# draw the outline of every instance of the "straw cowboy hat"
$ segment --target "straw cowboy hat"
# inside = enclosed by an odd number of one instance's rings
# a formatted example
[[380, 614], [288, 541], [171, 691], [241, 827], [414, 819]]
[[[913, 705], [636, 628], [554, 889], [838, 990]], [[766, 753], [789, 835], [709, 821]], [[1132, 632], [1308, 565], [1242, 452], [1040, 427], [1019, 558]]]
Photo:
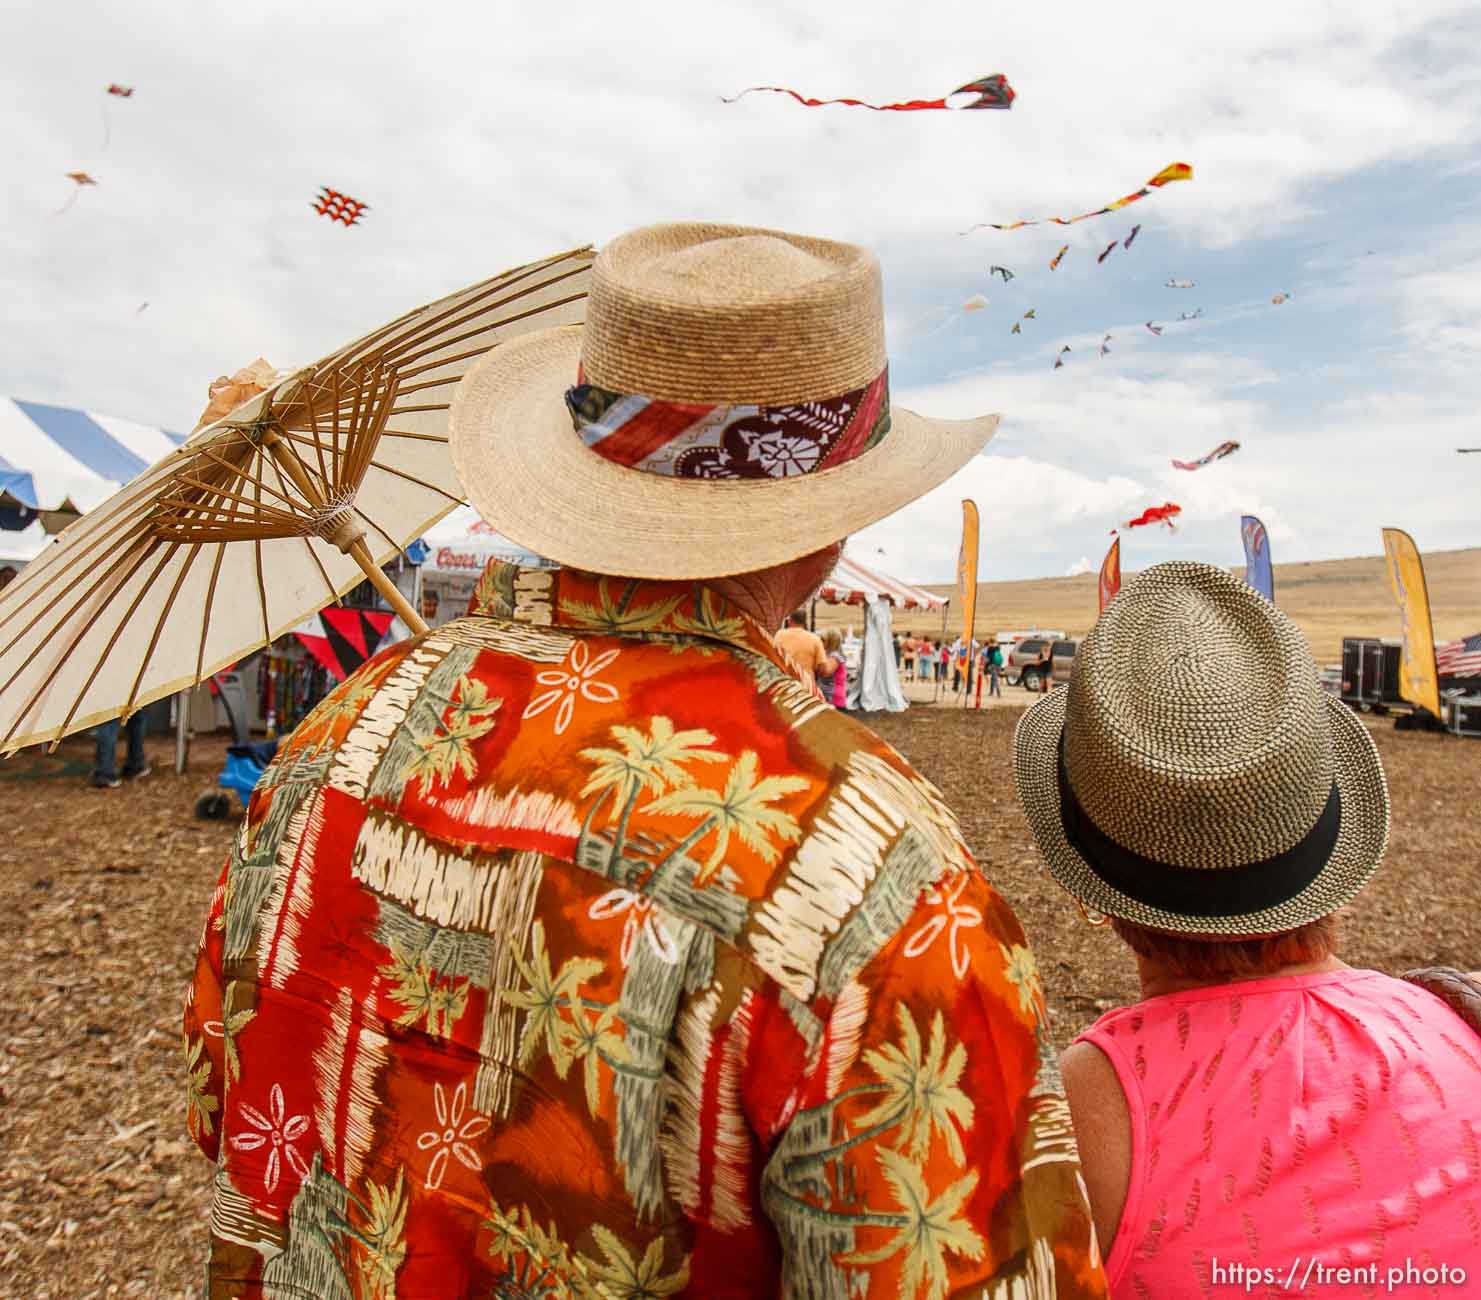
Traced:
[[1087, 907], [1161, 931], [1229, 938], [1277, 933], [1304, 925], [1343, 906], [1363, 888], [1384, 856], [1390, 819], [1387, 787], [1374, 743], [1354, 713], [1319, 688], [1314, 661], [1296, 625], [1251, 588], [1217, 568], [1188, 561], [1151, 567], [1122, 589], [1081, 645], [1069, 687], [1043, 699], [1021, 717], [1014, 741], [1018, 790], [1042, 854], [1055, 878]]
[[643, 578], [707, 578], [769, 567], [815, 551], [906, 505], [952, 475], [982, 449], [997, 427], [996, 415], [955, 422], [928, 419], [889, 403], [879, 262], [860, 247], [776, 231], [712, 224], [669, 224], [636, 229], [607, 245], [596, 258], [584, 326], [545, 329], [504, 342], [470, 370], [454, 395], [450, 417], [452, 460], [469, 499], [488, 522], [534, 552], [582, 569]]

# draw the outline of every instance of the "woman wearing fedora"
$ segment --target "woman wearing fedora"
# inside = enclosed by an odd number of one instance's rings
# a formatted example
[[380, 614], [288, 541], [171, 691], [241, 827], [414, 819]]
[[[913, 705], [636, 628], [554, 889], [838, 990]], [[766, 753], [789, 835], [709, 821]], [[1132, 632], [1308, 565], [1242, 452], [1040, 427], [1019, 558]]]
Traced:
[[1101, 913], [1135, 954], [1143, 1000], [1103, 1016], [1065, 1052], [1062, 1064], [1112, 1296], [1119, 1299], [1248, 1293], [1314, 1296], [1470, 1294], [1481, 1286], [1481, 1037], [1439, 998], [1412, 983], [1348, 966], [1336, 957], [1336, 911], [1362, 891], [1383, 857], [1390, 823], [1387, 789], [1375, 746], [1355, 714], [1319, 689], [1315, 665], [1298, 628], [1263, 597], [1219, 568], [1173, 562], [1147, 570], [1124, 588], [1082, 644], [1070, 685], [1029, 709], [1016, 731], [1015, 766], [1020, 795], [1049, 870], [1087, 913]]
[[489, 567], [468, 615], [380, 653], [299, 726], [258, 788], [206, 928], [186, 1023], [190, 1127], [216, 1171], [209, 1295], [421, 1300], [555, 1295], [589, 1297], [1023, 1298], [1105, 1295], [1034, 958], [1015, 917], [972, 860], [939, 793], [886, 744], [802, 686], [772, 634], [825, 581], [847, 535], [942, 483], [984, 447], [997, 420], [932, 421], [890, 403], [878, 263], [865, 249], [801, 236], [726, 226], [671, 224], [623, 235], [596, 258], [584, 325], [528, 334], [495, 347], [462, 380], [451, 409], [451, 453], [468, 496], [488, 523], [561, 569]]

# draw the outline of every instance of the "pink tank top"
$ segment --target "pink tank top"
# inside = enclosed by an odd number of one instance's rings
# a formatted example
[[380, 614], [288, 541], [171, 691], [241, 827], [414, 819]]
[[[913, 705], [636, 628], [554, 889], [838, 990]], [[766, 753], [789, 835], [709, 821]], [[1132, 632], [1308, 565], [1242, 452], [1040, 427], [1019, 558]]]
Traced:
[[1256, 981], [1157, 997], [1104, 1015], [1076, 1041], [1091, 1041], [1113, 1062], [1128, 1104], [1132, 1128], [1132, 1162], [1124, 1213], [1106, 1264], [1112, 1300], [1250, 1295], [1304, 1297], [1481, 1296], [1481, 1038], [1440, 1000], [1414, 986], [1372, 971], [1341, 971]]

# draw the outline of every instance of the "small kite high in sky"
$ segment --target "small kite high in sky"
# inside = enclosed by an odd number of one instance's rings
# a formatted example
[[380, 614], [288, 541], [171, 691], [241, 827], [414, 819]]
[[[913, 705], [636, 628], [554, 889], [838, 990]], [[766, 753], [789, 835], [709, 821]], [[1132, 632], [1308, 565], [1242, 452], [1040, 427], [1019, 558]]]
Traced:
[[1061, 247], [1050, 261], [1048, 265], [1051, 270], [1056, 270], [1069, 250], [1070, 244], [1066, 244]]
[[1100, 346], [1100, 355], [1103, 357], [1110, 353], [1109, 343], [1114, 335], [1108, 333], [1104, 337], [1102, 344]]
[[1123, 242], [1123, 248], [1129, 250], [1132, 244], [1140, 230], [1142, 228], [1140, 224], [1136, 224]]
[[913, 100], [883, 104], [874, 104], [852, 98], [820, 99], [806, 97], [794, 89], [776, 86], [752, 86], [729, 98], [722, 98], [722, 102], [733, 103], [750, 93], [765, 92], [786, 94], [805, 107], [836, 105], [861, 107], [875, 111], [892, 111], [1009, 109], [1017, 95], [1003, 74], [993, 74], [964, 84], [943, 98], [932, 100]]
[[966, 300], [963, 304], [962, 309], [964, 313], [974, 313], [988, 307], [989, 301], [984, 295], [976, 294]]
[[311, 202], [311, 206], [316, 213], [327, 216], [331, 221], [338, 221], [347, 227], [357, 224], [364, 212], [369, 210], [369, 205], [331, 188], [321, 185], [318, 199]]
[[1171, 163], [1151, 178], [1138, 190], [1101, 208], [1072, 217], [1056, 217], [1022, 220], [1009, 223], [980, 223], [961, 233], [966, 234], [979, 229], [1014, 230], [1032, 225], [1050, 223], [1061, 225], [1072, 224], [1118, 210], [1147, 196], [1153, 190], [1177, 181], [1188, 181], [1193, 179], [1193, 169], [1191, 163]]
[[1164, 327], [1159, 326], [1151, 321], [1145, 322], [1146, 328], [1155, 335], [1162, 335]]
[[994, 265], [989, 268], [989, 275], [999, 274], [1005, 284], [1014, 278], [1014, 273], [1010, 270], [1002, 266]]
[[65, 204], [52, 215], [60, 215], [66, 212], [72, 205], [85, 187], [95, 186], [99, 183], [87, 173], [82, 171], [73, 171], [65, 174], [67, 178], [73, 181], [76, 188]]
[[117, 83], [110, 83], [106, 90], [107, 94], [121, 98], [127, 98], [132, 97], [135, 89], [131, 86], [124, 86]]
[[1053, 369], [1061, 368], [1064, 364], [1063, 359], [1063, 355], [1072, 351], [1069, 345], [1063, 345], [1056, 358]]
[[1195, 471], [1215, 461], [1223, 458], [1239, 450], [1241, 443], [1227, 439], [1210, 452], [1194, 461], [1171, 460], [1171, 466], [1176, 469], [1187, 471]]
[[1273, 305], [1280, 305], [1288, 301], [1289, 295], [1283, 292], [1279, 292], [1272, 296], [1271, 301]]
[[1198, 319], [1202, 314], [1202, 308], [1200, 307], [1191, 312], [1181, 312], [1179, 318], [1180, 321], [1190, 321]]
[[[1121, 526], [1128, 529], [1160, 523], [1164, 524], [1171, 530], [1176, 531], [1173, 519], [1181, 513], [1181, 507], [1175, 503], [1168, 502], [1160, 506], [1150, 507]], [[1118, 530], [1113, 528], [1110, 535], [1116, 535]]]
[[1036, 318], [1036, 309], [1031, 308], [1023, 314], [1019, 321], [1015, 322], [1009, 334], [1021, 334], [1021, 327], [1022, 321]]
[[1119, 240], [1112, 240], [1097, 258], [1097, 264], [1103, 263], [1112, 251], [1118, 246]]
[[1165, 287], [1175, 289], [1190, 289], [1197, 286], [1194, 281], [1182, 279], [1168, 279], [1165, 283]]

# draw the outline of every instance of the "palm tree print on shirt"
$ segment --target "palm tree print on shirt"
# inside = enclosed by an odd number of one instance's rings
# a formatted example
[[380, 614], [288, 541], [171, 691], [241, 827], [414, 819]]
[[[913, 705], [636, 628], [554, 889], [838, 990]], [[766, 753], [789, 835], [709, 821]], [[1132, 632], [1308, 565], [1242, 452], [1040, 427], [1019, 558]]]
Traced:
[[699, 819], [696, 828], [673, 848], [657, 868], [656, 876], [662, 875], [672, 863], [714, 832], [716, 838], [710, 855], [695, 874], [694, 887], [701, 887], [714, 877], [724, 863], [732, 832], [770, 866], [780, 856], [780, 844], [797, 842], [801, 835], [800, 825], [791, 814], [769, 806], [786, 796], [809, 788], [806, 779], [794, 776], [759, 777], [759, 758], [753, 750], [745, 750], [731, 768], [722, 791], [696, 786], [677, 789], [650, 802], [647, 810], [656, 814], [676, 814]]

